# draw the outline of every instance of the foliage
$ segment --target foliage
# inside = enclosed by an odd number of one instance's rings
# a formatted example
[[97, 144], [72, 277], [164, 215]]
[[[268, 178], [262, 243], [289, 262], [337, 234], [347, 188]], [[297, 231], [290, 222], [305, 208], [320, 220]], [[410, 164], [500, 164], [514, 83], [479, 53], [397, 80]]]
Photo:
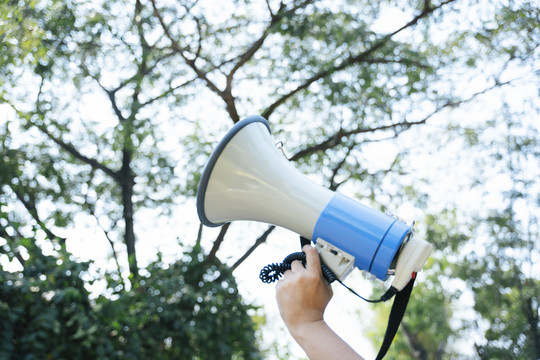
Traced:
[[130, 291], [124, 291], [122, 285], [110, 279], [103, 294], [94, 299], [86, 288], [94, 282], [89, 273], [90, 263], [77, 262], [63, 246], [57, 246], [52, 255], [45, 255], [31, 239], [26, 238], [15, 244], [1, 246], [1, 253], [13, 258], [15, 252], [25, 252], [24, 270], [14, 272], [0, 270], [0, 333], [2, 337], [0, 344], [0, 359], [156, 359], [207, 359], [217, 355], [221, 358], [254, 359], [259, 358], [254, 335], [253, 323], [247, 314], [249, 307], [242, 302], [234, 279], [228, 269], [216, 263], [203, 272], [201, 248], [194, 248], [184, 253], [183, 258], [168, 267], [160, 258], [147, 267], [148, 275], [137, 280]]
[[55, 256], [45, 256], [32, 239], [24, 238], [17, 244], [2, 246], [1, 253], [13, 257], [14, 252], [25, 252], [27, 257], [24, 270], [16, 272], [0, 271], [0, 326], [2, 337], [0, 344], [0, 359], [37, 359], [56, 358], [60, 359], [77, 358], [108, 358], [113, 349], [113, 345], [99, 323], [97, 315], [92, 305], [82, 277], [88, 268], [88, 263], [81, 263], [71, 260], [65, 249], [60, 249]]
[[[538, 320], [538, 278], [532, 275], [537, 254], [537, 178], [520, 176], [538, 160], [537, 125], [518, 127], [519, 121], [538, 111], [536, 102], [504, 108], [501, 93], [512, 86], [527, 88], [524, 98], [537, 91], [539, 30], [537, 4], [527, 0], [359, 1], [288, 0], [284, 1], [115, 1], [3, 0], [0, 5], [0, 201], [3, 207], [0, 230], [4, 253], [25, 268], [16, 274], [2, 271], [4, 296], [14, 297], [2, 303], [24, 310], [8, 311], [9, 334], [58, 340], [59, 355], [33, 349], [37, 355], [135, 357], [156, 354], [174, 357], [221, 355], [255, 358], [248, 307], [240, 302], [232, 275], [217, 253], [223, 246], [246, 252], [231, 268], [235, 268], [272, 233], [273, 227], [241, 245], [226, 237], [228, 226], [213, 240], [210, 231], [191, 234], [192, 251], [168, 267], [160, 259], [141, 269], [136, 244], [154, 242], [155, 234], [147, 229], [167, 222], [187, 228], [201, 168], [223, 132], [242, 117], [258, 112], [270, 120], [273, 134], [284, 142], [295, 166], [329, 188], [355, 194], [385, 212], [405, 203], [421, 213], [418, 234], [434, 244], [437, 250], [423, 283], [418, 284], [402, 330], [388, 356], [440, 359], [463, 355], [455, 345], [469, 330], [481, 335], [475, 356], [497, 358], [535, 355]], [[67, 233], [86, 227], [108, 240], [117, 270], [108, 274], [105, 294], [88, 295], [89, 264], [77, 262], [65, 250]], [[454, 199], [474, 187], [484, 199], [502, 191], [490, 187], [491, 179], [508, 173], [514, 186], [499, 199], [505, 206], [487, 206], [477, 211]], [[455, 326], [456, 300], [465, 291], [473, 293], [475, 321]], [[439, 181], [445, 176], [457, 182], [458, 167], [472, 160], [475, 171], [457, 191], [445, 193]], [[453, 164], [442, 164], [437, 155], [457, 146], [459, 155]], [[478, 103], [486, 117], [475, 121], [467, 113]], [[41, 254], [48, 238], [57, 244], [52, 256]], [[24, 332], [23, 322], [32, 323], [36, 333]], [[467, 288], [452, 288], [458, 277]], [[31, 303], [40, 313], [24, 312]], [[488, 93], [497, 96], [497, 101], [485, 100]], [[501, 294], [491, 302], [490, 293]], [[506, 111], [504, 118], [492, 115]], [[186, 354], [192, 348], [198, 355]]]
[[527, 121], [512, 119], [506, 108], [500, 115], [505, 120], [500, 123], [505, 129], [506, 137], [496, 142], [491, 142], [490, 157], [497, 166], [492, 166], [489, 171], [507, 179], [500, 207], [488, 210], [485, 217], [476, 221], [476, 236], [482, 243], [482, 247], [475, 250], [465, 256], [462, 264], [456, 264], [456, 274], [469, 284], [475, 295], [475, 309], [481, 316], [486, 325], [479, 325], [485, 332], [485, 340], [476, 345], [480, 359], [510, 359], [537, 358], [540, 354], [540, 279], [534, 274], [540, 251], [538, 240], [540, 236], [538, 210], [540, 195], [536, 180], [540, 174], [537, 167], [540, 148], [538, 128], [527, 126]]
[[248, 314], [249, 307], [242, 303], [234, 278], [228, 269], [219, 263], [213, 264], [209, 267], [204, 266], [205, 259], [199, 246], [189, 251], [178, 261], [168, 267], [159, 260], [149, 265], [146, 269], [150, 275], [136, 279], [130, 292], [118, 291], [123, 287], [116, 285], [113, 297], [120, 296], [117, 300], [111, 301], [106, 297], [101, 297], [96, 300], [100, 318], [107, 322], [107, 331], [118, 343], [122, 358], [131, 359], [152, 359], [157, 357], [171, 359], [206, 359], [215, 357], [224, 358], [253, 359], [259, 358], [254, 333], [254, 325]]

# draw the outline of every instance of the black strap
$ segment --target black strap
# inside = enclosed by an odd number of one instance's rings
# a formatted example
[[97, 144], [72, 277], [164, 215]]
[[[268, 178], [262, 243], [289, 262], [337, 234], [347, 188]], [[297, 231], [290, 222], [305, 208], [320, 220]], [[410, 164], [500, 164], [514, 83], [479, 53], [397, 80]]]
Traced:
[[415, 272], [406, 287], [396, 294], [392, 307], [389, 318], [389, 320], [384, 339], [378, 354], [375, 360], [381, 360], [386, 354], [396, 334], [405, 312], [413, 287], [415, 280], [416, 275]]

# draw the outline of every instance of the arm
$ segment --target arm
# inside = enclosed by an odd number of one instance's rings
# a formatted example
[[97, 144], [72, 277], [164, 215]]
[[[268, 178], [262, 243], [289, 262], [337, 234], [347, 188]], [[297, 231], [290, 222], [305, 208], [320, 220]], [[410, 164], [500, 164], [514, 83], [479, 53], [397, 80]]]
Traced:
[[316, 249], [308, 245], [303, 248], [306, 255], [306, 268], [298, 261], [294, 261], [291, 265], [291, 270], [286, 271], [283, 277], [276, 286], [276, 296], [281, 316], [294, 339], [305, 351], [310, 360], [324, 359], [329, 360], [333, 359], [348, 360], [363, 360], [357, 353], [335, 333], [331, 330], [323, 319], [324, 311], [332, 296], [332, 290], [330, 286], [324, 279], [321, 272], [319, 256]]

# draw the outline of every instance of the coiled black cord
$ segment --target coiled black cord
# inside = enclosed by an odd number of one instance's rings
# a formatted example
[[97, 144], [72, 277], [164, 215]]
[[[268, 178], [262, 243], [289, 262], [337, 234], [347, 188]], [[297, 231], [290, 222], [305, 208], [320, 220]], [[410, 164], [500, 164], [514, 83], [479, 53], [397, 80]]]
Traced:
[[[280, 279], [284, 272], [291, 269], [291, 263], [296, 260], [300, 260], [305, 267], [306, 261], [306, 255], [302, 252], [297, 252], [289, 255], [280, 263], [273, 263], [265, 266], [260, 272], [259, 277], [263, 283], [272, 283]], [[337, 281], [355, 295], [367, 302], [374, 303], [390, 300], [397, 292], [397, 288], [391, 287], [378, 299], [374, 300], [364, 298], [342, 282], [325, 264], [321, 263], [321, 267], [322, 273], [327, 282], [330, 283]]]
[[[271, 283], [276, 281], [280, 279], [284, 272], [291, 269], [291, 263], [296, 260], [300, 260], [305, 267], [306, 261], [306, 256], [304, 252], [297, 252], [289, 255], [280, 263], [276, 263], [270, 264], [264, 267], [260, 272], [259, 278], [265, 283]], [[322, 273], [327, 282], [331, 283], [338, 279], [335, 275], [325, 264], [321, 264]]]

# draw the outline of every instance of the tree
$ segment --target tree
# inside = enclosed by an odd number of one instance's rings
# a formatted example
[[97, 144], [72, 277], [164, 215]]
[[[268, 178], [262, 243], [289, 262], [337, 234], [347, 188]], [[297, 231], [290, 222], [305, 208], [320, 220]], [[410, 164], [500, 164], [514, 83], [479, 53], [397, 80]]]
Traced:
[[540, 354], [540, 309], [539, 305], [540, 291], [540, 281], [535, 275], [535, 266], [540, 250], [537, 240], [539, 235], [538, 222], [539, 191], [537, 184], [540, 148], [538, 127], [528, 125], [527, 119], [518, 119], [511, 116], [508, 104], [504, 104], [499, 126], [503, 127], [505, 136], [496, 142], [492, 142], [488, 151], [491, 162], [498, 165], [490, 168], [487, 178], [500, 177], [503, 197], [499, 207], [486, 210], [486, 216], [476, 220], [477, 239], [484, 245], [466, 256], [462, 265], [457, 267], [457, 274], [469, 284], [475, 295], [475, 309], [483, 321], [478, 325], [485, 333], [485, 339], [475, 345], [480, 359], [505, 359], [538, 358]]
[[[42, 245], [49, 239], [60, 246], [65, 242], [65, 231], [83, 220], [91, 228], [99, 227], [109, 243], [118, 269], [112, 277], [127, 294], [135, 294], [143, 278], [135, 244], [152, 241], [151, 234], [143, 231], [144, 210], [156, 208], [156, 218], [184, 218], [174, 208], [194, 195], [202, 167], [223, 130], [248, 114], [259, 113], [269, 119], [275, 135], [283, 139], [295, 165], [328, 187], [352, 192], [384, 211], [396, 207], [398, 202], [416, 202], [426, 213], [424, 189], [418, 189], [408, 168], [412, 161], [402, 143], [411, 132], [435, 125], [440, 127], [436, 141], [448, 132], [470, 140], [477, 134], [464, 124], [445, 122], [451, 111], [513, 83], [512, 71], [534, 67], [538, 48], [537, 10], [530, 1], [489, 2], [453, 0], [385, 3], [314, 0], [202, 2], [137, 1], [79, 2], [45, 0], [38, 3], [2, 1], [2, 41], [0, 97], [5, 104], [6, 121], [0, 134], [2, 151], [0, 200], [9, 214], [1, 224], [0, 234], [24, 268], [26, 260], [16, 247], [19, 238], [32, 238]], [[231, 242], [226, 237], [230, 227], [226, 225], [213, 240], [202, 230], [190, 240], [199, 245], [204, 261], [198, 262], [202, 273], [219, 263], [219, 250]], [[435, 215], [421, 231], [439, 247], [434, 257], [438, 263], [465, 242], [459, 231], [449, 242]], [[441, 333], [418, 344], [432, 352], [446, 353], [448, 318], [441, 318]], [[229, 266], [234, 270], [274, 231], [270, 226]], [[404, 323], [410, 344], [433, 331], [413, 321]], [[395, 152], [390, 160], [373, 160], [369, 147], [382, 142]], [[437, 303], [437, 295], [434, 280], [428, 280], [420, 292]], [[432, 306], [432, 314], [451, 307], [452, 294], [448, 294], [446, 303]], [[438, 279], [443, 268], [435, 265], [428, 279]], [[389, 8], [402, 16], [385, 23]], [[166, 278], [155, 266], [152, 271]]]
[[[40, 359], [45, 358], [68, 359], [205, 359], [214, 357], [245, 359], [260, 359], [253, 331], [254, 326], [247, 312], [252, 308], [243, 303], [234, 278], [227, 267], [218, 262], [207, 268], [201, 266], [204, 257], [199, 246], [187, 251], [183, 257], [171, 265], [165, 264], [160, 256], [146, 268], [146, 275], [141, 275], [133, 284], [132, 291], [126, 292], [122, 283], [109, 276], [103, 296], [94, 297], [86, 287], [99, 279], [92, 278], [88, 263], [76, 261], [64, 246], [57, 246], [51, 255], [45, 255], [32, 238], [24, 238], [13, 244], [0, 247], [0, 253], [12, 258], [22, 251], [26, 259], [23, 270], [15, 272], [0, 271], [0, 359]], [[1, 219], [7, 219], [7, 213], [1, 212]]]

